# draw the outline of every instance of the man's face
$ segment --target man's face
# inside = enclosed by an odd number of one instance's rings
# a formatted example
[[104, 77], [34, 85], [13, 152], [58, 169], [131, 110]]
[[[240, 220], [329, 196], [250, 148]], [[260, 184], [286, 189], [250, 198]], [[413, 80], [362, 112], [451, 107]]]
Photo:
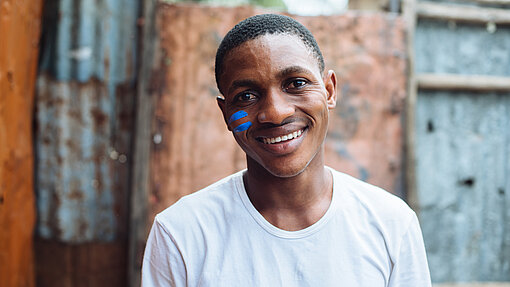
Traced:
[[223, 63], [224, 71], [220, 78], [220, 87], [226, 99], [217, 100], [229, 129], [233, 131], [235, 139], [247, 155], [248, 165], [253, 164], [259, 165], [272, 174], [279, 177], [290, 177], [302, 173], [312, 160], [322, 160], [323, 146], [328, 124], [328, 111], [336, 106], [336, 78], [334, 72], [330, 71], [322, 78], [317, 60], [297, 36], [281, 35], [266, 35], [246, 42], [229, 52]]

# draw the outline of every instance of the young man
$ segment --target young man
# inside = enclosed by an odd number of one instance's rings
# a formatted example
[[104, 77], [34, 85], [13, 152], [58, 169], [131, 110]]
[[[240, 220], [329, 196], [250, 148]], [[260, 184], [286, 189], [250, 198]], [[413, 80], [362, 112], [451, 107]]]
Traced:
[[323, 58], [315, 39], [305, 27], [289, 17], [277, 15], [258, 15], [240, 22], [223, 39], [216, 56], [216, 77], [218, 88], [223, 96], [217, 100], [228, 128], [246, 154], [247, 170], [241, 171], [182, 199], [161, 213], [157, 215], [147, 243], [142, 270], [142, 286], [363, 286], [369, 287], [388, 286], [416, 287], [430, 286], [430, 277], [421, 233], [415, 213], [401, 200], [383, 190], [326, 167], [324, 163], [324, 142], [327, 130], [329, 110], [335, 108], [337, 97], [335, 72], [325, 71]]

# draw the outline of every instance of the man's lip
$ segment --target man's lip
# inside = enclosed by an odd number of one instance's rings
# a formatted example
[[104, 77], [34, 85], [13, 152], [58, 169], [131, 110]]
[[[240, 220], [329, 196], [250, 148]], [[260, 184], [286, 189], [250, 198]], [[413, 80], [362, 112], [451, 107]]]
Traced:
[[279, 135], [271, 136], [263, 136], [257, 137], [257, 140], [265, 144], [275, 144], [282, 143], [286, 141], [298, 138], [304, 133], [307, 127], [305, 127], [301, 128], [293, 129], [289, 131], [284, 131], [277, 134]]
[[264, 128], [260, 128], [256, 131], [253, 134], [256, 139], [260, 141], [264, 138], [273, 138], [290, 134], [296, 132], [300, 130], [303, 132], [304, 130], [308, 128], [308, 125], [303, 125], [287, 124], [281, 126]]
[[306, 128], [298, 129], [302, 131], [300, 136], [291, 139], [273, 143], [269, 143], [265, 142], [263, 138], [257, 138], [260, 147], [269, 152], [275, 155], [284, 155], [289, 154], [297, 150], [297, 149], [301, 144], [309, 128], [305, 127]]

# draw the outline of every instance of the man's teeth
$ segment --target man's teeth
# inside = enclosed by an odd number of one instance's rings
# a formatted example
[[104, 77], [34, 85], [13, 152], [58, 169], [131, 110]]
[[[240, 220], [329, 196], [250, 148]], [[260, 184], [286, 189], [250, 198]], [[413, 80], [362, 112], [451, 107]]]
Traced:
[[302, 130], [301, 130], [290, 133], [287, 135], [280, 136], [272, 138], [263, 138], [263, 142], [266, 144], [271, 144], [278, 143], [293, 139], [298, 137], [302, 134]]

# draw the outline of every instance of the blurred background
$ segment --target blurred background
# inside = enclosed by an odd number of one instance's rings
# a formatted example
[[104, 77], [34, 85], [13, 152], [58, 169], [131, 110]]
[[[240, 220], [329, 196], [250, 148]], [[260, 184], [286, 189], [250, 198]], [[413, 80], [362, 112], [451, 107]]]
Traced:
[[260, 13], [283, 13], [293, 16], [313, 32], [324, 54], [327, 68], [337, 71], [340, 102], [332, 113], [326, 145], [327, 165], [379, 186], [403, 198], [419, 214], [434, 286], [510, 286], [510, 0], [315, 0], [209, 0], [205, 1], [105, 0], [0, 0], [0, 286], [139, 286], [141, 261], [148, 231], [156, 214], [183, 196], [245, 167], [244, 155], [227, 130], [215, 102], [214, 55], [224, 34], [242, 19]]

